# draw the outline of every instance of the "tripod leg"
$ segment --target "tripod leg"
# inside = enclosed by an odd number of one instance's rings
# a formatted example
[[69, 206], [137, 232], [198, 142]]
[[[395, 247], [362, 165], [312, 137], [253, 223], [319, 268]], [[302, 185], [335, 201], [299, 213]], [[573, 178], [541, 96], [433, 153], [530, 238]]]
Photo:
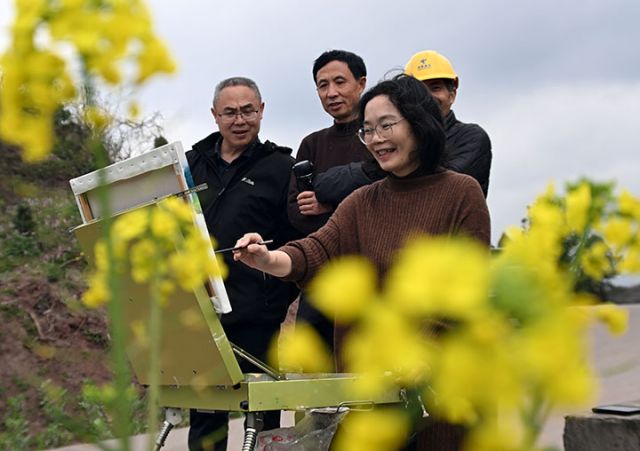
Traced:
[[165, 419], [156, 439], [156, 444], [155, 451], [159, 451], [163, 447], [168, 436], [173, 427], [179, 424], [182, 420], [182, 413], [181, 409], [173, 408], [165, 408]]
[[246, 412], [246, 425], [243, 444], [242, 451], [253, 451], [255, 447], [258, 433], [262, 430], [264, 425], [263, 412]]

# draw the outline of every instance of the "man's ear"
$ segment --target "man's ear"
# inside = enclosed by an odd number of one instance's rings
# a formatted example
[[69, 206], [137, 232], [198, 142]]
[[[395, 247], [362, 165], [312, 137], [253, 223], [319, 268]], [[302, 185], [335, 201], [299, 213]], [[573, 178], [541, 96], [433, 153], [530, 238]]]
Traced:
[[360, 95], [363, 92], [366, 86], [366, 76], [362, 76], [358, 81], [358, 86], [360, 90]]
[[213, 117], [217, 125], [218, 123], [218, 116], [216, 112], [215, 107], [212, 107], [210, 110], [211, 113]]
[[265, 109], [265, 104], [263, 101], [260, 105], [259, 110], [259, 118], [261, 121], [263, 117], [264, 107]]

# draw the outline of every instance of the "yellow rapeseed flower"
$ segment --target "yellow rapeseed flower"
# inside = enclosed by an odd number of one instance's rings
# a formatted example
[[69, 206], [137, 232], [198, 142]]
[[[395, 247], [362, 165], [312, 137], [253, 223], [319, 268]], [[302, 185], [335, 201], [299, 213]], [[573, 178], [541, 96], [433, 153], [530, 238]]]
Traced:
[[112, 229], [114, 237], [119, 240], [127, 242], [136, 238], [143, 238], [148, 236], [149, 216], [150, 216], [148, 210], [138, 209], [133, 211], [126, 213], [118, 218], [114, 223]]
[[163, 304], [178, 284], [183, 290], [191, 291], [204, 284], [207, 278], [220, 275], [221, 271], [210, 245], [210, 238], [195, 227], [193, 212], [188, 203], [178, 199], [169, 199], [158, 204], [131, 211], [116, 218], [111, 231], [114, 259], [110, 263], [107, 257], [107, 248], [103, 239], [97, 242], [95, 247], [97, 274], [92, 277], [90, 287], [85, 296], [85, 302], [91, 306], [98, 306], [107, 299], [102, 282], [107, 276], [111, 263], [117, 269], [130, 267], [132, 279], [138, 283], [143, 283], [153, 280], [158, 283], [159, 297], [157, 301]]
[[157, 243], [150, 239], [143, 239], [133, 244], [130, 251], [131, 267], [131, 274], [134, 281], [141, 283], [148, 281], [151, 277], [155, 267], [153, 263], [157, 262], [156, 248]]
[[636, 221], [640, 221], [640, 199], [632, 195], [629, 191], [625, 189], [621, 193], [618, 199], [618, 207], [621, 213], [633, 217]]
[[[134, 67], [125, 73], [136, 73], [135, 83], [141, 83], [155, 74], [175, 72], [175, 65], [166, 47], [155, 34], [147, 8], [142, 0], [104, 0], [97, 2], [86, 0], [67, 0], [56, 2], [41, 0], [17, 0], [15, 17], [11, 29], [11, 43], [0, 59], [4, 79], [0, 89], [0, 137], [23, 148], [23, 159], [33, 162], [46, 158], [53, 144], [53, 115], [60, 106], [76, 97], [76, 91], [71, 75], [71, 68], [78, 63], [91, 79], [101, 79], [109, 84], [116, 85], [132, 81], [130, 76], [124, 80], [119, 66], [125, 63]], [[107, 125], [106, 116], [90, 113], [87, 118], [99, 129]], [[65, 60], [56, 54], [61, 43], [73, 51]]]
[[182, 223], [190, 223], [194, 222], [194, 215], [193, 210], [188, 203], [181, 199], [177, 197], [170, 197], [165, 199], [158, 203], [159, 207], [169, 212], [177, 218], [175, 219]]
[[562, 309], [548, 312], [545, 318], [539, 318], [537, 322], [529, 324], [522, 328], [514, 338], [514, 350], [522, 360], [522, 369], [532, 380], [550, 379], [555, 378], [560, 367], [573, 360], [575, 356], [582, 355], [586, 349], [584, 339], [580, 332], [584, 332], [579, 327], [585, 323], [577, 322], [578, 318], [573, 312], [562, 308]]
[[608, 304], [603, 304], [593, 307], [596, 318], [607, 326], [610, 333], [614, 335], [621, 335], [627, 332], [629, 316], [628, 312], [622, 308], [612, 304], [606, 303]]
[[620, 217], [612, 217], [604, 223], [601, 227], [605, 241], [615, 249], [619, 251], [626, 246], [630, 244], [631, 240], [638, 234], [634, 233], [632, 220], [630, 218]]
[[640, 273], [640, 242], [636, 242], [636, 243], [630, 246], [620, 262], [619, 261], [618, 267], [619, 271], [624, 274], [636, 274]]
[[544, 197], [540, 197], [529, 207], [528, 214], [532, 227], [545, 228], [553, 230], [560, 234], [564, 228], [564, 219], [562, 216], [562, 212], [559, 206]]
[[203, 283], [203, 279], [198, 262], [189, 255], [185, 253], [174, 253], [169, 256], [169, 266], [173, 275], [177, 280], [182, 289], [189, 292], [199, 286]]
[[98, 107], [94, 106], [90, 106], [85, 109], [84, 114], [84, 118], [86, 122], [97, 130], [100, 131], [104, 130], [109, 124], [111, 122], [111, 118], [109, 116], [105, 111]]
[[100, 272], [92, 274], [89, 278], [89, 287], [82, 296], [82, 300], [85, 305], [90, 308], [97, 308], [103, 305], [108, 300], [110, 291], [105, 281], [105, 275]]
[[575, 189], [567, 193], [566, 198], [566, 216], [569, 227], [581, 236], [587, 223], [592, 198], [591, 197], [591, 189], [588, 183], [582, 183]]
[[611, 272], [613, 269], [609, 254], [609, 247], [603, 241], [599, 241], [584, 250], [580, 257], [580, 263], [583, 270], [588, 276], [597, 281], [603, 280], [604, 276]]
[[335, 450], [340, 451], [391, 451], [401, 449], [409, 431], [409, 423], [406, 414], [399, 409], [385, 408], [380, 408], [365, 412], [350, 412], [341, 424], [341, 430], [335, 438]]
[[561, 309], [548, 317], [544, 322], [525, 328], [517, 338], [517, 348], [518, 363], [523, 379], [529, 386], [533, 387], [554, 405], [582, 406], [591, 401], [596, 387], [596, 382], [592, 370], [587, 364], [586, 323], [575, 309]]
[[495, 420], [488, 420], [481, 423], [471, 431], [465, 441], [463, 451], [540, 451], [533, 448], [523, 446], [521, 442], [522, 436], [517, 429], [519, 425], [514, 421], [510, 421], [507, 428], [503, 423], [505, 422], [502, 417], [499, 421]]
[[202, 314], [197, 306], [192, 306], [187, 308], [180, 312], [179, 316], [179, 320], [182, 325], [187, 328], [195, 330], [198, 329], [203, 329], [207, 325], [202, 319]]
[[139, 118], [140, 114], [140, 107], [138, 103], [136, 102], [130, 102], [128, 106], [128, 114], [131, 119], [135, 120]]
[[142, 348], [149, 348], [150, 344], [149, 333], [146, 322], [139, 320], [135, 320], [130, 323], [130, 327], [132, 334], [136, 344]]
[[161, 300], [160, 298], [161, 305], [164, 305], [164, 301], [175, 291], [175, 283], [171, 280], [165, 279], [160, 281], [160, 287], [159, 285], [160, 294]]
[[136, 83], [142, 83], [153, 74], [162, 72], [170, 74], [176, 71], [176, 65], [165, 45], [158, 39], [153, 36], [143, 40], [142, 48], [138, 56], [138, 74], [136, 78]]
[[352, 321], [360, 315], [371, 301], [375, 294], [377, 278], [375, 269], [370, 262], [360, 256], [347, 256], [327, 263], [309, 285], [308, 294], [314, 305], [329, 318], [334, 318], [337, 323], [347, 323]]
[[411, 315], [425, 316], [436, 315], [459, 318], [475, 314], [488, 296], [488, 279], [489, 253], [475, 242], [442, 238], [431, 238], [423, 237], [411, 241], [398, 254], [397, 263], [390, 269], [385, 286], [385, 297], [403, 311]]
[[370, 306], [365, 317], [349, 334], [342, 345], [342, 356], [348, 371], [372, 376], [362, 380], [355, 389], [362, 396], [371, 395], [387, 388], [389, 382], [379, 378], [384, 374], [391, 373], [395, 380], [406, 386], [418, 385], [424, 382], [430, 374], [431, 356], [434, 351], [430, 333], [421, 330], [420, 322], [411, 321], [381, 302]]
[[[579, 407], [585, 407], [592, 403], [595, 399], [595, 394], [597, 390], [597, 381], [594, 375], [592, 368], [588, 367], [585, 361], [575, 361], [578, 359], [571, 359], [564, 367], [560, 368], [555, 377], [546, 381], [545, 393], [550, 402], [556, 405]], [[558, 377], [559, 373], [563, 377]]]
[[274, 339], [271, 344], [269, 350], [269, 360], [272, 364], [279, 363], [280, 368], [286, 371], [322, 373], [330, 372], [333, 367], [332, 359], [328, 348], [314, 329], [308, 324], [304, 322], [299, 322], [293, 325], [288, 325], [284, 327], [280, 335], [280, 340]]
[[176, 237], [179, 230], [180, 224], [177, 222], [178, 218], [174, 218], [174, 215], [160, 206], [154, 210], [150, 223], [150, 227], [152, 232], [155, 237], [163, 239], [170, 239]]
[[[480, 345], [471, 337], [461, 334], [452, 333], [450, 337], [445, 337], [435, 365], [432, 386], [435, 396], [437, 410], [450, 420], [472, 422], [483, 412], [495, 413], [499, 404], [514, 405], [522, 398], [524, 388], [519, 377], [519, 370], [510, 341], [506, 340], [489, 346]], [[469, 411], [462, 410], [465, 405]]]

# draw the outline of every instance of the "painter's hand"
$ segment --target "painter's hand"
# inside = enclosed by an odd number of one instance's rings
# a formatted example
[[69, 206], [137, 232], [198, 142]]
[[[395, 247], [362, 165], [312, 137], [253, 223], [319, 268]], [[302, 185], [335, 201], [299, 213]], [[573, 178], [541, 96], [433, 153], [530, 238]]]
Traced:
[[311, 191], [305, 191], [300, 193], [297, 197], [297, 201], [300, 213], [303, 215], [320, 215], [331, 211], [331, 207], [325, 204], [320, 203], [316, 198], [315, 192]]
[[235, 261], [240, 261], [250, 267], [263, 271], [268, 265], [270, 261], [270, 253], [266, 245], [255, 243], [261, 243], [263, 240], [261, 236], [257, 233], [247, 233], [237, 241], [234, 247], [240, 247], [240, 249], [233, 251], [233, 257]]

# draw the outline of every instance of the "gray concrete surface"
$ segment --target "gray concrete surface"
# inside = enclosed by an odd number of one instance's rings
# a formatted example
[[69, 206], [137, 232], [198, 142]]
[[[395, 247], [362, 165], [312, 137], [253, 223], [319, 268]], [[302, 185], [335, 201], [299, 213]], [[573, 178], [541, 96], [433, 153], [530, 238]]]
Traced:
[[[164, 447], [162, 447], [162, 451], [183, 451], [187, 450], [187, 441], [188, 429], [187, 427], [173, 429], [170, 433]], [[230, 433], [229, 438], [228, 451], [241, 451], [243, 438], [243, 419], [233, 419], [230, 423]], [[149, 451], [150, 447], [148, 435], [143, 434], [131, 437], [130, 446], [131, 451]], [[79, 444], [46, 451], [99, 451], [104, 449], [96, 445], [88, 444]], [[288, 427], [294, 425], [294, 416], [293, 412], [283, 412], [281, 416], [281, 427]], [[101, 445], [115, 450], [119, 449], [118, 442], [114, 440], [110, 440], [102, 443]], [[155, 437], [151, 437], [151, 442], [155, 441]]]
[[640, 450], [640, 415], [624, 416], [593, 414], [588, 414], [577, 416], [567, 416], [564, 435], [564, 443], [565, 451], [608, 451], [631, 450]]
[[[592, 362], [600, 378], [600, 388], [599, 393], [596, 397], [595, 405], [601, 404], [640, 400], [640, 305], [636, 304], [622, 307], [630, 312], [629, 330], [624, 336], [614, 337], [609, 334], [604, 326], [599, 324], [594, 326], [591, 331], [592, 353]], [[555, 446], [559, 449], [563, 449], [563, 433], [565, 421], [564, 416], [572, 414], [582, 414], [590, 412], [590, 407], [582, 410], [575, 410], [557, 411], [550, 418], [542, 432], [540, 443]]]
[[[592, 353], [593, 363], [601, 381], [600, 392], [597, 396], [596, 404], [620, 402], [636, 400], [640, 400], [640, 304], [624, 306], [630, 313], [630, 325], [628, 333], [621, 337], [614, 337], [610, 336], [603, 325], [594, 325], [591, 331]], [[549, 419], [541, 435], [540, 444], [555, 446], [559, 449], [563, 449], [563, 442], [564, 416], [571, 414], [580, 414], [580, 410], [568, 411], [556, 411]], [[181, 451], [186, 449], [187, 428], [180, 428], [172, 431], [163, 451]], [[242, 420], [232, 420], [231, 425], [229, 451], [240, 451], [242, 443]], [[138, 451], [147, 450], [147, 437], [143, 435], [132, 438], [132, 451]], [[57, 451], [94, 451], [101, 449], [96, 446], [82, 444], [61, 448]], [[283, 426], [289, 426], [293, 424], [293, 415], [286, 411], [283, 415]]]

